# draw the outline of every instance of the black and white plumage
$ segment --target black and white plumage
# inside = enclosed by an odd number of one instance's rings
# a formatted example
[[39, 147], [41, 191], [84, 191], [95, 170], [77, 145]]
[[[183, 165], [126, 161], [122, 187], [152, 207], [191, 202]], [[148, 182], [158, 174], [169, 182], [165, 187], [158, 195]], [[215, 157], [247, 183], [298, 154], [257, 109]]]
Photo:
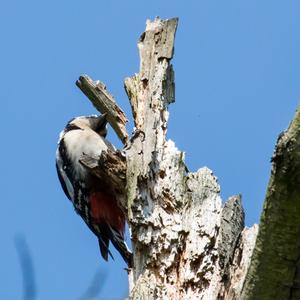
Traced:
[[117, 200], [112, 190], [109, 185], [93, 175], [85, 168], [80, 164], [79, 160], [83, 153], [93, 157], [101, 155], [101, 152], [110, 149], [114, 150], [114, 146], [110, 142], [105, 139], [107, 131], [106, 128], [106, 114], [99, 116], [84, 116], [75, 118], [70, 121], [60, 135], [56, 155], [56, 166], [59, 179], [63, 189], [66, 195], [72, 202], [76, 211], [82, 218], [93, 233], [97, 236], [102, 256], [105, 260], [108, 260], [108, 254], [112, 257], [109, 248], [109, 242], [110, 240], [128, 265], [131, 266], [131, 259], [132, 255], [124, 241], [125, 217], [118, 205]]

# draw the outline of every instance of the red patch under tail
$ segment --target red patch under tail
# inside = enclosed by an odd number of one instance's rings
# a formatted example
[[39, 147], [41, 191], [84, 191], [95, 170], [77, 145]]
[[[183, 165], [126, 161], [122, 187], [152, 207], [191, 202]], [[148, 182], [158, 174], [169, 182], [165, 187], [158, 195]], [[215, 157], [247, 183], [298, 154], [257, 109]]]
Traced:
[[90, 205], [91, 215], [94, 221], [98, 224], [106, 224], [117, 230], [120, 235], [124, 238], [125, 222], [125, 218], [122, 210], [118, 207], [116, 199], [112, 196], [104, 192], [97, 191], [91, 194], [90, 197]]

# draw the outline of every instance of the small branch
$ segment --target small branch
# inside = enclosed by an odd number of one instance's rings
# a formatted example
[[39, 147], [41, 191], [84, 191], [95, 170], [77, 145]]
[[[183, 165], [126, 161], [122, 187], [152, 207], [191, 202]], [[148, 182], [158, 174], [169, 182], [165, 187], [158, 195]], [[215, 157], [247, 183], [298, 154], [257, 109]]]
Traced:
[[299, 299], [299, 285], [300, 277], [298, 269], [300, 254], [300, 159], [300, 107], [299, 107], [293, 120], [287, 130], [279, 136], [274, 155], [272, 159], [273, 164], [272, 170], [261, 219], [259, 231], [250, 266], [243, 289], [242, 299]]
[[19, 257], [21, 268], [23, 280], [23, 299], [26, 300], [32, 300], [36, 299], [37, 294], [34, 268], [31, 254], [28, 245], [24, 236], [20, 235], [15, 237], [15, 246]]
[[115, 131], [118, 137], [119, 137], [123, 144], [127, 144], [128, 136], [125, 125], [128, 121], [125, 114], [115, 101], [112, 95], [107, 91], [105, 86], [102, 82], [98, 81], [93, 81], [90, 77], [86, 75], [82, 75], [76, 82], [76, 84], [81, 90], [89, 99], [97, 110], [102, 113], [107, 113], [107, 119], [110, 124]]

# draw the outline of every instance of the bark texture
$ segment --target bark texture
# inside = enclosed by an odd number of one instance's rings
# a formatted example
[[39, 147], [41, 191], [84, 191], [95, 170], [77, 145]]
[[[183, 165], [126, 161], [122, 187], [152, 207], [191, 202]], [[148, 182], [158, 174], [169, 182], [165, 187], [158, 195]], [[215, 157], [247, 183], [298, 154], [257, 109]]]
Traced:
[[134, 267], [130, 273], [131, 283], [130, 299], [232, 299], [241, 291], [256, 236], [257, 228], [244, 229], [244, 216], [240, 196], [232, 196], [223, 207], [220, 195], [220, 188], [216, 178], [208, 168], [203, 168], [194, 173], [188, 172], [184, 162], [184, 153], [178, 150], [172, 140], [166, 140], [166, 135], [168, 116], [168, 105], [175, 101], [174, 80], [173, 68], [170, 62], [172, 58], [177, 19], [165, 20], [156, 19], [152, 22], [147, 22], [146, 31], [142, 34], [138, 44], [140, 55], [140, 72], [134, 76], [125, 80], [125, 87], [131, 103], [136, 129], [134, 137], [126, 150], [127, 164], [127, 189], [129, 224], [131, 229], [134, 257]]
[[271, 175], [261, 218], [259, 231], [255, 248], [242, 295], [243, 299], [300, 299], [300, 108], [298, 108], [295, 116], [288, 129], [279, 136], [274, 154], [272, 160], [273, 163]]

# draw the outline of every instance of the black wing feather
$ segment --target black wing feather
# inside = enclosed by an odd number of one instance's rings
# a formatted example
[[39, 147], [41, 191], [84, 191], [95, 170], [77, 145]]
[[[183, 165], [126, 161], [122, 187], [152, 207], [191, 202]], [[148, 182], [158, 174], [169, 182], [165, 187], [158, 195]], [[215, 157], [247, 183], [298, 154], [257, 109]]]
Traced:
[[63, 178], [59, 167], [57, 161], [56, 164], [56, 168], [59, 180], [65, 194], [69, 200], [72, 200], [67, 188], [66, 184]]

